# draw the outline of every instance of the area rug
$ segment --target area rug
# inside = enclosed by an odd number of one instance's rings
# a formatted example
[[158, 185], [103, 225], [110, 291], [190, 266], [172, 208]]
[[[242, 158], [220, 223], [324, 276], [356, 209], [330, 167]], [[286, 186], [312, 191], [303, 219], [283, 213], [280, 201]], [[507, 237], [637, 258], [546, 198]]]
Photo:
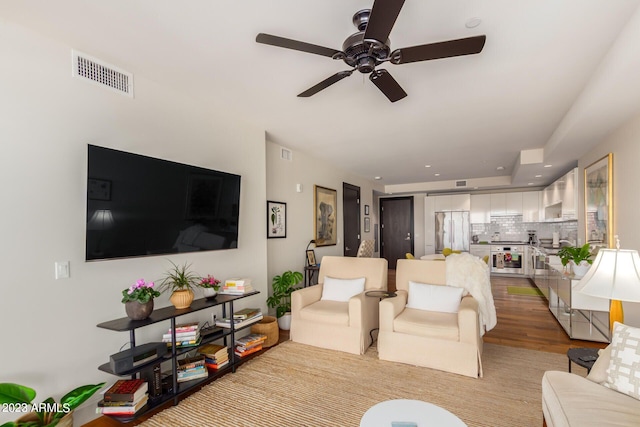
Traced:
[[541, 427], [543, 419], [541, 405], [541, 378], [546, 370], [566, 370], [567, 358], [563, 355], [490, 344], [485, 344], [483, 356], [484, 377], [477, 379], [420, 367], [378, 360], [376, 348], [371, 347], [361, 356], [323, 349], [287, 341], [278, 345], [239, 367], [236, 373], [223, 376], [178, 404], [154, 416], [140, 425], [146, 427], [217, 426], [276, 427], [291, 426], [338, 427], [359, 426], [361, 417], [373, 405], [389, 399], [417, 399], [439, 405], [457, 416], [470, 427]]
[[536, 296], [544, 296], [542, 292], [537, 288], [527, 287], [512, 286], [508, 286], [507, 289], [507, 293], [510, 295], [515, 295]]

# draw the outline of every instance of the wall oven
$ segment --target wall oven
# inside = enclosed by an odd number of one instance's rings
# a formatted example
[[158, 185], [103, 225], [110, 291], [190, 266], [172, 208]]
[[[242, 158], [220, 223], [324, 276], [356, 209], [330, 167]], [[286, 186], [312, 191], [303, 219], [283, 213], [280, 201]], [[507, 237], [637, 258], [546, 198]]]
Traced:
[[511, 245], [491, 245], [491, 272], [498, 274], [511, 274], [524, 275], [524, 245]]

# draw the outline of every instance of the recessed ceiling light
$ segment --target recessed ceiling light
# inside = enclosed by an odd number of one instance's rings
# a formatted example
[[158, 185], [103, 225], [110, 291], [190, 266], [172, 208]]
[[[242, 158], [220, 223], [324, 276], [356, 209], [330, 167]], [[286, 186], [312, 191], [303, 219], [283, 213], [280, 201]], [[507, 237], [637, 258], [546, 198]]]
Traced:
[[502, 166], [499, 166], [495, 169], [499, 171], [506, 169]]
[[380, 180], [383, 178], [379, 176], [377, 176], [373, 178], [376, 180]]
[[428, 164], [424, 166], [426, 167], [424, 168], [429, 168], [432, 166]]
[[535, 174], [535, 178], [540, 178], [543, 176], [540, 174], [536, 175]]
[[480, 25], [482, 21], [481, 19], [477, 17], [472, 17], [474, 18], [470, 18], [465, 24], [466, 27], [469, 28], [474, 28]]
[[551, 164], [547, 164], [543, 166], [545, 167], [543, 168], [549, 168], [553, 166]]
[[439, 175], [440, 177], [440, 173], [435, 173], [434, 176], [438, 177]]
[[534, 183], [530, 182], [526, 185], [534, 185]]

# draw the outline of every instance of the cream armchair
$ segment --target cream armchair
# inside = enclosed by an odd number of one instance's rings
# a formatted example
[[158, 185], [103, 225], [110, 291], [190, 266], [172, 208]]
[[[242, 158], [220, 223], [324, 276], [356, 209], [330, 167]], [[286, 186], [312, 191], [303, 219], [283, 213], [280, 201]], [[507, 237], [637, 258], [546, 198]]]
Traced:
[[[409, 294], [410, 282], [438, 285], [446, 285], [446, 262], [434, 260], [421, 260], [401, 259], [397, 261], [396, 278], [397, 297], [383, 299], [380, 303], [380, 316], [378, 342], [379, 359], [412, 364], [473, 377], [483, 376], [481, 363], [482, 343], [477, 302], [471, 295], [462, 297], [457, 313], [451, 312], [428, 311], [420, 309], [406, 307]], [[447, 291], [461, 289], [448, 287]]]
[[[337, 350], [355, 354], [363, 354], [372, 343], [370, 331], [378, 327], [379, 313], [379, 298], [365, 296], [365, 292], [371, 290], [387, 290], [388, 265], [386, 260], [381, 258], [368, 258], [323, 256], [318, 277], [318, 285], [297, 290], [291, 294], [292, 314], [290, 340], [314, 346]], [[331, 279], [357, 279], [364, 278], [364, 290], [344, 301], [330, 300], [330, 290], [335, 291], [338, 281]], [[329, 278], [327, 285], [325, 290], [325, 278]], [[323, 300], [323, 290], [326, 298]]]

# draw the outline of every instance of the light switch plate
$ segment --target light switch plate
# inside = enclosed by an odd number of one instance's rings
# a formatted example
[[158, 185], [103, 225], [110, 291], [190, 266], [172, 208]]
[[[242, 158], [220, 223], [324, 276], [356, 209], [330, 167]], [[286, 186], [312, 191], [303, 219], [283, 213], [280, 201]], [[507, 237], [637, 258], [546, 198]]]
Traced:
[[70, 276], [70, 263], [69, 261], [65, 261], [63, 262], [55, 262], [55, 280], [69, 278]]

